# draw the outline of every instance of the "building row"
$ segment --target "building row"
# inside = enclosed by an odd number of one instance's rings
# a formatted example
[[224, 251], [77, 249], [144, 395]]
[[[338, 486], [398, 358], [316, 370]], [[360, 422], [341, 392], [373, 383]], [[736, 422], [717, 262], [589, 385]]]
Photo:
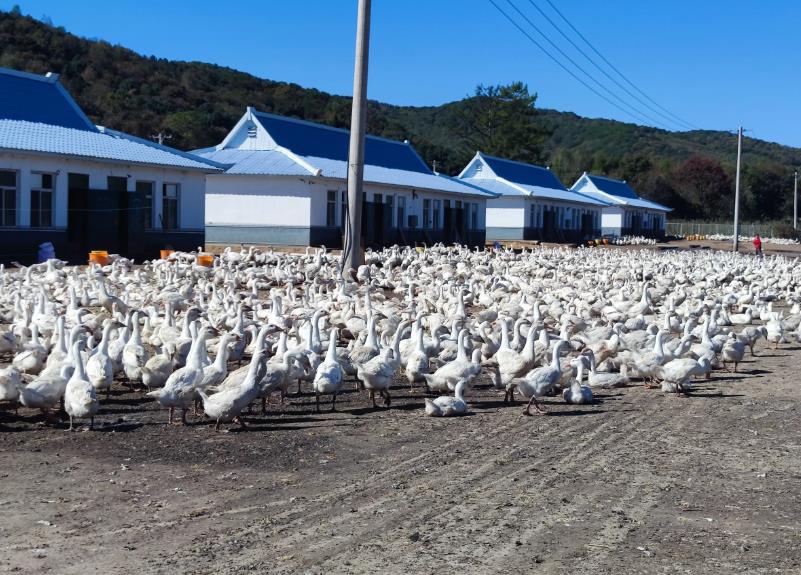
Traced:
[[[60, 257], [82, 257], [91, 249], [105, 249], [140, 259], [153, 256], [161, 248], [194, 249], [205, 244], [340, 245], [347, 217], [348, 131], [248, 108], [220, 145], [187, 153], [92, 123], [54, 75], [37, 75], [0, 68], [0, 261], [32, 259], [40, 242], [51, 241]], [[366, 246], [444, 242], [480, 245], [493, 240], [533, 240], [575, 242], [603, 235], [663, 235], [668, 208], [639, 197], [625, 182], [585, 173], [568, 189], [550, 169], [478, 153], [456, 178], [432, 171], [408, 142], [366, 136], [362, 233]]]

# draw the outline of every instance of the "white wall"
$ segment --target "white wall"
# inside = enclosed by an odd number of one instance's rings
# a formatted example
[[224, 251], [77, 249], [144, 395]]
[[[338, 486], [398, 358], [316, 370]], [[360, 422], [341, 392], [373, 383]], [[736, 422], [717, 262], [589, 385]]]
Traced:
[[526, 224], [526, 198], [519, 196], [502, 196], [502, 197], [490, 199], [487, 203], [486, 218], [486, 226], [492, 228], [523, 228]]
[[204, 208], [205, 174], [195, 170], [183, 170], [179, 168], [164, 168], [117, 163], [109, 163], [49, 155], [0, 152], [0, 170], [12, 170], [17, 172], [18, 193], [17, 226], [30, 227], [30, 198], [31, 172], [46, 172], [54, 175], [54, 227], [64, 229], [67, 225], [68, 191], [68, 173], [89, 174], [90, 189], [107, 189], [107, 176], [118, 176], [127, 178], [127, 191], [135, 191], [137, 180], [154, 182], [154, 228], [160, 228], [161, 200], [162, 184], [166, 182], [180, 184], [179, 225], [182, 230], [201, 230], [204, 226]]
[[311, 193], [316, 189], [305, 179], [298, 177], [224, 174], [209, 174], [206, 181], [206, 225], [224, 225], [293, 226], [307, 227], [313, 225]]
[[602, 229], [613, 229], [619, 231], [623, 226], [623, 218], [624, 210], [619, 207], [605, 207], [602, 211], [601, 225]]

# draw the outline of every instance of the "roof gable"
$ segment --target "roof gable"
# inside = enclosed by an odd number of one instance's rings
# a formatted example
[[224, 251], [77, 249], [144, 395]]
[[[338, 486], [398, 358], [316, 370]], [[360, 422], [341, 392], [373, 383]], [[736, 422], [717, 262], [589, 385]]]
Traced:
[[97, 128], [93, 125], [58, 81], [58, 75], [42, 76], [0, 68], [0, 119], [33, 122], [80, 130], [96, 132]]
[[594, 184], [597, 189], [611, 195], [623, 198], [635, 199], [639, 197], [630, 186], [624, 181], [590, 174], [586, 174], [587, 178]]
[[519, 184], [559, 190], [565, 190], [566, 188], [552, 171], [547, 168], [515, 161], [498, 158], [481, 154], [481, 157], [489, 168], [493, 171], [496, 176]]
[[[350, 131], [324, 125], [256, 111], [253, 115], [269, 134], [276, 144], [299, 156], [348, 161]], [[398, 142], [373, 136], [365, 136], [365, 164], [394, 169], [431, 174], [431, 172], [411, 146], [405, 142]]]

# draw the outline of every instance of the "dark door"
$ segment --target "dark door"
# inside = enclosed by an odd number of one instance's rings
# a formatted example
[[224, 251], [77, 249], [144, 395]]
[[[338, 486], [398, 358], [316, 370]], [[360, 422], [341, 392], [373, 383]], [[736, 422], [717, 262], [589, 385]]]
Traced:
[[593, 226], [593, 214], [583, 214], [581, 217], [581, 231], [582, 239], [586, 239], [591, 238], [594, 233]]
[[68, 180], [67, 238], [69, 246], [68, 251], [68, 257], [74, 258], [79, 257], [85, 257], [88, 250], [88, 239], [89, 205], [88, 201], [89, 195], [89, 178], [88, 174], [68, 173]]
[[108, 222], [115, 227], [109, 232], [109, 238], [116, 236], [116, 245], [113, 251], [117, 253], [128, 255], [128, 236], [129, 210], [127, 188], [127, 177], [109, 176], [107, 179], [107, 194], [97, 194], [107, 196], [101, 200], [98, 197], [98, 201], [103, 201], [106, 205], [109, 215]]
[[542, 227], [543, 233], [543, 239], [546, 241], [551, 241], [555, 238], [556, 222], [556, 210], [543, 210], [543, 223]]
[[633, 214], [631, 220], [631, 234], [639, 234], [641, 231], [641, 215]]

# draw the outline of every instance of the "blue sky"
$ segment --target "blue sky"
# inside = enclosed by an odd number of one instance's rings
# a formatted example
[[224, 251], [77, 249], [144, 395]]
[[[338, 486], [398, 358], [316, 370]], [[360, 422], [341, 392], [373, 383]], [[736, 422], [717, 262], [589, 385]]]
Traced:
[[[551, 0], [581, 33], [646, 94], [674, 114], [700, 128], [735, 130], [740, 123], [755, 137], [801, 147], [801, 37], [801, 6], [790, 0], [676, 0], [658, 3], [645, 0]], [[338, 94], [351, 94], [356, 10], [356, 0], [272, 0], [235, 2], [127, 0], [24, 0], [17, 2], [25, 14], [50, 17], [55, 24], [84, 37], [101, 38], [144, 54], [173, 59], [213, 62], [274, 80], [288, 81]], [[478, 83], [491, 84], [523, 80], [539, 95], [538, 106], [574, 112], [580, 115], [635, 121], [566, 74], [507, 21], [488, 0], [373, 0], [372, 29], [368, 97], [393, 104], [432, 105], [458, 99], [472, 92]], [[514, 4], [585, 69], [614, 88], [628, 102], [653, 117], [657, 116], [616, 88], [566, 42], [534, 8], [532, 1], [568, 30], [544, 0], [514, 0]], [[540, 42], [546, 44], [504, 0], [495, 0]], [[0, 0], [0, 8], [8, 10], [15, 2]]]

